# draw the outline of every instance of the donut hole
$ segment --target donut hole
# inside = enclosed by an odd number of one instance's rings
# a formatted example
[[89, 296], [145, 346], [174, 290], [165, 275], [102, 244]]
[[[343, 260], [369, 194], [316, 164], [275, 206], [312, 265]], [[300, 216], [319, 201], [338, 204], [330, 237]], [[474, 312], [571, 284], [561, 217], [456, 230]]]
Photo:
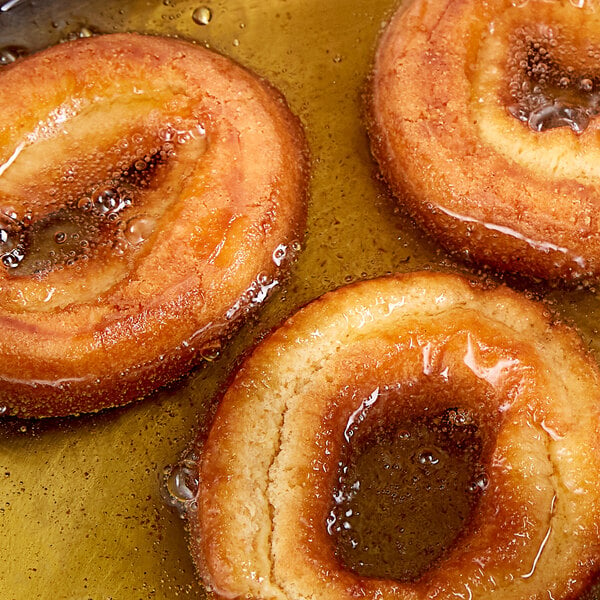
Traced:
[[[411, 416], [401, 410], [389, 410], [390, 398], [385, 416], [367, 413], [345, 430], [345, 443], [341, 451], [331, 509], [327, 517], [327, 529], [335, 547], [335, 554], [343, 568], [360, 576], [408, 582], [417, 581], [440, 561], [457, 542], [468, 528], [478, 502], [489, 484], [484, 465], [489, 443], [478, 424], [479, 418], [473, 411], [456, 404]], [[393, 397], [400, 392], [387, 390], [384, 395]], [[398, 405], [392, 397], [391, 404]]]
[[510, 49], [507, 64], [508, 92], [504, 99], [508, 112], [537, 132], [560, 127], [569, 127], [576, 133], [582, 133], [589, 125], [591, 119], [600, 113], [600, 74], [596, 64], [600, 56], [600, 46], [585, 42], [585, 47], [560, 27], [541, 24], [518, 27], [510, 37]]

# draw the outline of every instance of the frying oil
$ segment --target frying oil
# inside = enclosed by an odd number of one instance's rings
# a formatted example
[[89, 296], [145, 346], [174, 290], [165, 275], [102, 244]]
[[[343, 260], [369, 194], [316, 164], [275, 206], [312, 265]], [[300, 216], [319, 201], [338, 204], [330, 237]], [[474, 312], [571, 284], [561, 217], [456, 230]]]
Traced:
[[404, 422], [379, 424], [360, 435], [360, 443], [346, 444], [338, 468], [338, 484], [333, 493], [332, 507], [327, 520], [327, 531], [333, 538], [338, 559], [345, 568], [365, 577], [390, 578], [400, 581], [416, 581], [431, 568], [457, 543], [468, 524], [478, 499], [487, 486], [487, 477], [480, 462], [482, 446], [478, 428], [474, 423], [456, 424], [456, 410], [451, 409], [432, 417]]
[[[290, 276], [255, 319], [246, 326], [226, 348], [211, 349], [206, 366], [141, 403], [93, 416], [24, 423], [11, 420], [0, 422], [0, 529], [1, 533], [0, 598], [205, 598], [189, 557], [179, 518], [163, 503], [160, 490], [164, 465], [177, 463], [193, 433], [239, 356], [256, 338], [310, 300], [345, 283], [392, 272], [430, 268], [465, 271], [402, 217], [379, 178], [369, 150], [363, 115], [365, 85], [378, 35], [397, 3], [393, 0], [212, 0], [199, 3], [187, 0], [70, 0], [50, 2], [39, 0], [10, 0], [0, 5], [0, 65], [10, 64], [23, 55], [66, 40], [102, 33], [128, 31], [181, 37], [209, 47], [242, 63], [277, 86], [304, 124], [312, 155], [311, 199], [307, 235]], [[451, 545], [470, 513], [474, 495], [461, 496], [467, 480], [477, 496], [486, 481], [472, 480], [471, 463], [450, 456], [439, 440], [427, 438], [426, 426], [408, 423], [415, 451], [400, 452], [410, 441], [392, 432], [379, 432], [390, 455], [390, 469], [402, 455], [415, 456], [411, 469], [428, 481], [446, 461], [462, 464], [449, 484], [462, 490], [456, 497], [462, 519], [436, 547]], [[579, 327], [592, 350], [598, 353], [600, 340], [596, 326], [600, 303], [594, 290], [548, 291], [542, 288], [534, 290]], [[71, 252], [85, 253], [79, 243], [86, 232], [53, 225], [43, 232], [61, 260]], [[124, 223], [127, 242], [135, 245], [147, 237], [152, 226], [139, 214], [140, 221]], [[7, 223], [0, 238], [9, 252], [19, 247], [19, 224]], [[417, 576], [427, 565], [415, 563], [406, 578]], [[358, 460], [350, 460], [359, 479], [362, 472]], [[366, 452], [366, 463], [380, 460]], [[404, 529], [418, 526], [408, 518]], [[360, 502], [372, 503], [367, 494]], [[341, 490], [351, 481], [342, 479]]]

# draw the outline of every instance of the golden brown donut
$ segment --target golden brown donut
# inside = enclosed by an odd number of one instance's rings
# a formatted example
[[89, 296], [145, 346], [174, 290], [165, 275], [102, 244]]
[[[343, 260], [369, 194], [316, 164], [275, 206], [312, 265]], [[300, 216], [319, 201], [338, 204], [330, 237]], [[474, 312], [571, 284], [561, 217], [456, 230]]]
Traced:
[[96, 410], [129, 402], [182, 375], [205, 354], [210, 354], [248, 311], [257, 306], [278, 282], [283, 268], [304, 233], [308, 171], [306, 145], [300, 123], [290, 112], [282, 96], [266, 82], [218, 54], [183, 41], [132, 34], [114, 34], [65, 43], [19, 61], [0, 73], [0, 284], [0, 405], [10, 414], [22, 416], [56, 416]]
[[[550, 322], [542, 307], [504, 287], [486, 290], [455, 275], [416, 273], [362, 282], [328, 294], [304, 308], [260, 344], [242, 366], [221, 401], [205, 440], [200, 438], [195, 449], [200, 489], [188, 508], [192, 554], [204, 583], [221, 598], [298, 599], [330, 600], [351, 599], [499, 598], [556, 599], [574, 598], [588, 584], [600, 561], [600, 488], [600, 373], [575, 333], [566, 326]], [[449, 413], [461, 415], [478, 429], [483, 470], [473, 484], [485, 488], [464, 531], [442, 556], [415, 580], [361, 574], [341, 561], [328, 525], [346, 450], [379, 425], [393, 429], [409, 420]]]
[[596, 0], [523, 0], [475, 0], [406, 0], [395, 13], [380, 40], [370, 84], [369, 120], [373, 152], [392, 190], [416, 221], [449, 249], [463, 257], [499, 269], [555, 281], [596, 280], [600, 274], [600, 239], [598, 177], [600, 92], [600, 3]]

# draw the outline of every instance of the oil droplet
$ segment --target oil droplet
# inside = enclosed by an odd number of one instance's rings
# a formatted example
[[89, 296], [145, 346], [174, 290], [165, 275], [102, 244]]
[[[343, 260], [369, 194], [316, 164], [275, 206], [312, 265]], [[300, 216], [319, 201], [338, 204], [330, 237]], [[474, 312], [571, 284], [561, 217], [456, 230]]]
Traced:
[[559, 101], [555, 101], [551, 104], [544, 105], [530, 113], [527, 120], [528, 125], [533, 131], [540, 132], [555, 128], [566, 126], [570, 127], [572, 131], [578, 134], [582, 133], [589, 125], [590, 117], [587, 111], [581, 107], [570, 105]]
[[583, 78], [580, 82], [580, 87], [582, 91], [587, 92], [591, 92], [593, 89], [593, 82], [591, 79], [587, 78]]
[[202, 6], [204, 7], [199, 7], [194, 10], [192, 14], [192, 18], [194, 22], [198, 25], [205, 26], [209, 24], [212, 18], [212, 12], [209, 7]]
[[272, 255], [273, 261], [277, 267], [281, 266], [285, 259], [287, 254], [287, 248], [284, 244], [280, 244], [275, 250]]
[[94, 32], [87, 27], [84, 26], [79, 30], [78, 35], [79, 38], [88, 38], [93, 36]]
[[66, 233], [62, 231], [60, 231], [55, 234], [54, 238], [56, 243], [58, 244], [62, 244], [66, 241], [67, 237]]
[[422, 465], [437, 465], [440, 459], [439, 458], [434, 451], [429, 449], [425, 449], [420, 452], [417, 456], [417, 462]]
[[181, 517], [183, 518], [188, 507], [194, 500], [197, 494], [199, 485], [199, 478], [196, 464], [194, 460], [187, 459], [173, 466], [167, 466], [164, 470], [162, 495], [165, 502], [169, 505], [177, 509]]
[[79, 200], [76, 207], [83, 211], [87, 211], [91, 210], [93, 204], [91, 198], [87, 197], [84, 197]]
[[222, 348], [222, 343], [218, 340], [213, 340], [208, 344], [203, 347], [199, 350], [200, 358], [208, 362], [211, 362], [215, 360], [220, 356]]
[[132, 245], [137, 245], [148, 239], [153, 230], [153, 221], [145, 217], [137, 217], [130, 220], [127, 224], [124, 233], [126, 240]]
[[2, 257], [2, 262], [5, 267], [12, 269], [18, 267], [22, 261], [25, 255], [21, 248], [16, 248]]
[[0, 406], [0, 416], [4, 415], [8, 410], [8, 407], [6, 406]]
[[468, 486], [468, 491], [474, 493], [481, 492], [486, 490], [489, 484], [489, 480], [486, 474], [482, 473], [475, 478]]
[[0, 48], [0, 65], [7, 65], [15, 62], [19, 58], [29, 53], [26, 48], [19, 46], [8, 46]]
[[94, 198], [93, 207], [101, 214], [106, 214], [120, 210], [124, 205], [121, 199], [121, 197], [117, 189], [113, 188], [105, 188], [97, 193]]

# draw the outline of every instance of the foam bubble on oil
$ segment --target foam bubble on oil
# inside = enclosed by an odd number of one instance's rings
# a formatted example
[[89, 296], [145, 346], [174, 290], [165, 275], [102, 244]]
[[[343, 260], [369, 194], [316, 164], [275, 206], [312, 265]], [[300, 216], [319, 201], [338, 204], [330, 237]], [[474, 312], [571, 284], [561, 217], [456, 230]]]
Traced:
[[204, 26], [208, 25], [211, 21], [213, 17], [212, 10], [206, 6], [202, 6], [195, 9], [192, 14], [192, 19], [197, 25]]
[[176, 509], [180, 516], [184, 518], [189, 510], [194, 507], [199, 487], [199, 478], [196, 460], [191, 456], [174, 465], [168, 465], [164, 468], [162, 481], [161, 494], [166, 504]]
[[533, 131], [542, 132], [561, 127], [567, 127], [577, 134], [583, 133], [589, 125], [591, 120], [600, 113], [600, 80], [595, 74], [595, 65], [600, 57], [600, 47], [590, 43], [585, 54], [593, 61], [589, 66], [576, 62], [580, 52], [559, 26], [528, 25], [517, 29], [510, 37], [509, 42], [511, 50], [507, 62], [509, 81], [508, 87], [511, 99], [507, 104], [507, 110], [511, 115], [527, 124]]

